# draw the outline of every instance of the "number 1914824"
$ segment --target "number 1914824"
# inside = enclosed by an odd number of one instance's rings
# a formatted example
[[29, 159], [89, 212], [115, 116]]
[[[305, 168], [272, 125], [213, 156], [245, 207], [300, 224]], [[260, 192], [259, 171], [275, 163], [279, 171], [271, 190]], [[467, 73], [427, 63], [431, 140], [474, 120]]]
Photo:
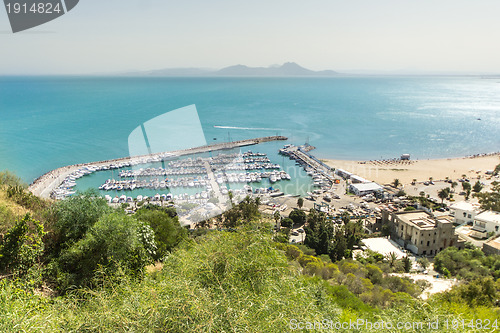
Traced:
[[42, 2], [30, 4], [24, 3], [19, 3], [7, 3], [6, 6], [8, 14], [27, 14], [31, 13], [36, 14], [46, 14], [61, 13], [63, 10], [58, 2], [55, 6], [51, 3], [46, 3]]

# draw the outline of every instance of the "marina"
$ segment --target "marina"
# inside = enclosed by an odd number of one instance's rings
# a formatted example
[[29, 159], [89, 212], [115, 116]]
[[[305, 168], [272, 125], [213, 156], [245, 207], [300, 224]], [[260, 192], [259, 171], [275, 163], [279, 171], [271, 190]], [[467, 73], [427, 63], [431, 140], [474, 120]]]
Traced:
[[287, 138], [282, 136], [272, 136], [214, 144], [177, 151], [155, 153], [147, 155], [121, 158], [110, 160], [80, 164], [68, 166], [56, 169], [49, 172], [36, 179], [28, 188], [35, 195], [45, 198], [61, 199], [72, 194], [76, 180], [99, 171], [115, 170], [145, 164], [155, 163], [168, 161], [183, 156], [209, 152], [229, 150], [262, 143], [279, 140], [287, 140]]
[[[59, 185], [52, 190], [51, 195], [53, 199], [60, 200], [77, 193], [82, 183], [95, 184], [98, 179], [102, 179], [98, 184], [90, 187], [97, 189], [109, 204], [122, 204], [137, 205], [143, 202], [159, 204], [174, 203], [177, 205], [194, 205], [186, 212], [181, 213], [180, 217], [186, 222], [191, 220], [194, 213], [198, 218], [210, 216], [225, 209], [231, 193], [234, 201], [239, 203], [246, 195], [262, 196], [270, 199], [286, 195], [291, 196], [308, 194], [314, 197], [329, 191], [335, 182], [332, 169], [326, 167], [309, 153], [312, 147], [287, 145], [282, 149], [268, 147], [268, 152], [239, 151], [240, 144], [233, 145], [225, 143], [222, 149], [213, 149], [221, 146], [208, 146], [203, 149], [197, 148], [179, 152], [167, 152], [145, 156], [102, 162], [64, 168], [56, 179], [60, 179], [64, 175]], [[47, 180], [52, 180], [58, 173], [53, 171]], [[290, 157], [281, 161], [286, 164], [276, 163], [280, 157]], [[269, 148], [274, 151], [273, 158], [269, 154]], [[306, 187], [301, 188], [303, 181]]]

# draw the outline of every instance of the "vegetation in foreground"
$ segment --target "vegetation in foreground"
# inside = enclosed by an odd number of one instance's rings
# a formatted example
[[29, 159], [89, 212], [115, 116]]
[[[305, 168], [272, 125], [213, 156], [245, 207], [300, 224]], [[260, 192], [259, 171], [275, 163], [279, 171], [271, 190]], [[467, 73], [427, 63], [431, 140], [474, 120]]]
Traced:
[[[191, 235], [180, 226], [174, 211], [153, 206], [141, 207], [133, 217], [110, 208], [91, 192], [57, 203], [21, 199], [30, 195], [20, 191], [1, 202], [15, 221], [1, 224], [5, 231], [0, 241], [0, 331], [95, 331], [236, 332], [284, 332], [293, 330], [293, 323], [347, 323], [363, 319], [371, 323], [382, 322], [424, 323], [462, 320], [469, 325], [471, 320], [500, 320], [495, 300], [500, 298], [500, 290], [495, 271], [496, 263], [482, 258], [480, 263], [489, 273], [480, 276], [484, 280], [465, 283], [442, 295], [423, 301], [416, 298], [425, 286], [390, 274], [403, 269], [406, 263], [372, 253], [363, 258], [351, 259], [350, 244], [357, 242], [358, 230], [356, 223], [349, 221], [340, 229], [347, 238], [343, 246], [337, 236], [325, 249], [324, 233], [319, 226], [326, 223], [321, 215], [308, 215], [312, 237], [308, 242], [316, 248], [288, 245], [287, 229], [275, 235], [272, 231], [273, 217], [260, 216], [251, 198], [216, 219], [221, 231], [201, 229]], [[476, 327], [458, 327], [449, 331], [485, 331]], [[375, 327], [363, 326], [360, 330], [348, 328], [342, 331], [381, 331]], [[404, 331], [436, 331], [431, 328], [418, 326]], [[18, 184], [4, 184], [1, 193]], [[22, 214], [16, 214], [10, 207], [22, 208]], [[466, 302], [472, 296], [481, 302]], [[302, 214], [295, 214], [294, 219], [303, 219]], [[443, 266], [449, 270], [448, 261], [443, 260]]]

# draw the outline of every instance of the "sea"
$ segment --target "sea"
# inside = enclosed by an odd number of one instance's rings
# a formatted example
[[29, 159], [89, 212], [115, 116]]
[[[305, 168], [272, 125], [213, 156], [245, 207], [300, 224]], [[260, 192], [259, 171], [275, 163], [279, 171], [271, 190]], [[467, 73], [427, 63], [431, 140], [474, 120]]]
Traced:
[[[267, 153], [273, 162], [281, 164], [309, 188], [308, 176], [292, 162], [276, 153], [286, 143], [299, 145], [307, 143], [317, 148], [311, 152], [319, 159], [365, 160], [398, 158], [402, 154], [410, 154], [412, 159], [447, 158], [500, 151], [500, 78], [476, 77], [377, 77], [345, 76], [329, 78], [171, 78], [149, 77], [89, 77], [66, 76], [62, 77], [0, 77], [0, 170], [6, 169], [15, 173], [28, 183], [50, 170], [67, 165], [129, 156], [129, 135], [147, 121], [171, 111], [188, 106], [195, 106], [204, 139], [209, 144], [264, 136], [281, 135], [289, 137], [287, 142], [272, 142], [242, 149]], [[103, 181], [107, 175], [93, 175], [94, 180], [78, 186], [80, 190]]]

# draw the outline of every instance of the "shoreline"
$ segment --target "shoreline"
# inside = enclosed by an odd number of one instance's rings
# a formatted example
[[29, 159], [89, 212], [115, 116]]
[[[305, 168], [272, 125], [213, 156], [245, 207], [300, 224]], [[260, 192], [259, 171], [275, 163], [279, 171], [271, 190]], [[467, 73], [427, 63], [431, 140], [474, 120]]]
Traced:
[[494, 170], [496, 165], [500, 164], [500, 153], [495, 153], [470, 155], [463, 157], [401, 161], [397, 159], [389, 160], [374, 160], [368, 161], [322, 159], [328, 165], [337, 169], [342, 169], [351, 172], [368, 180], [383, 184], [391, 184], [396, 178], [403, 184], [411, 184], [414, 179], [419, 183], [428, 181], [431, 176], [435, 181], [449, 179], [455, 180], [461, 178], [463, 174], [468, 178], [478, 178], [478, 176], [486, 178], [491, 176], [484, 173], [488, 170]]

